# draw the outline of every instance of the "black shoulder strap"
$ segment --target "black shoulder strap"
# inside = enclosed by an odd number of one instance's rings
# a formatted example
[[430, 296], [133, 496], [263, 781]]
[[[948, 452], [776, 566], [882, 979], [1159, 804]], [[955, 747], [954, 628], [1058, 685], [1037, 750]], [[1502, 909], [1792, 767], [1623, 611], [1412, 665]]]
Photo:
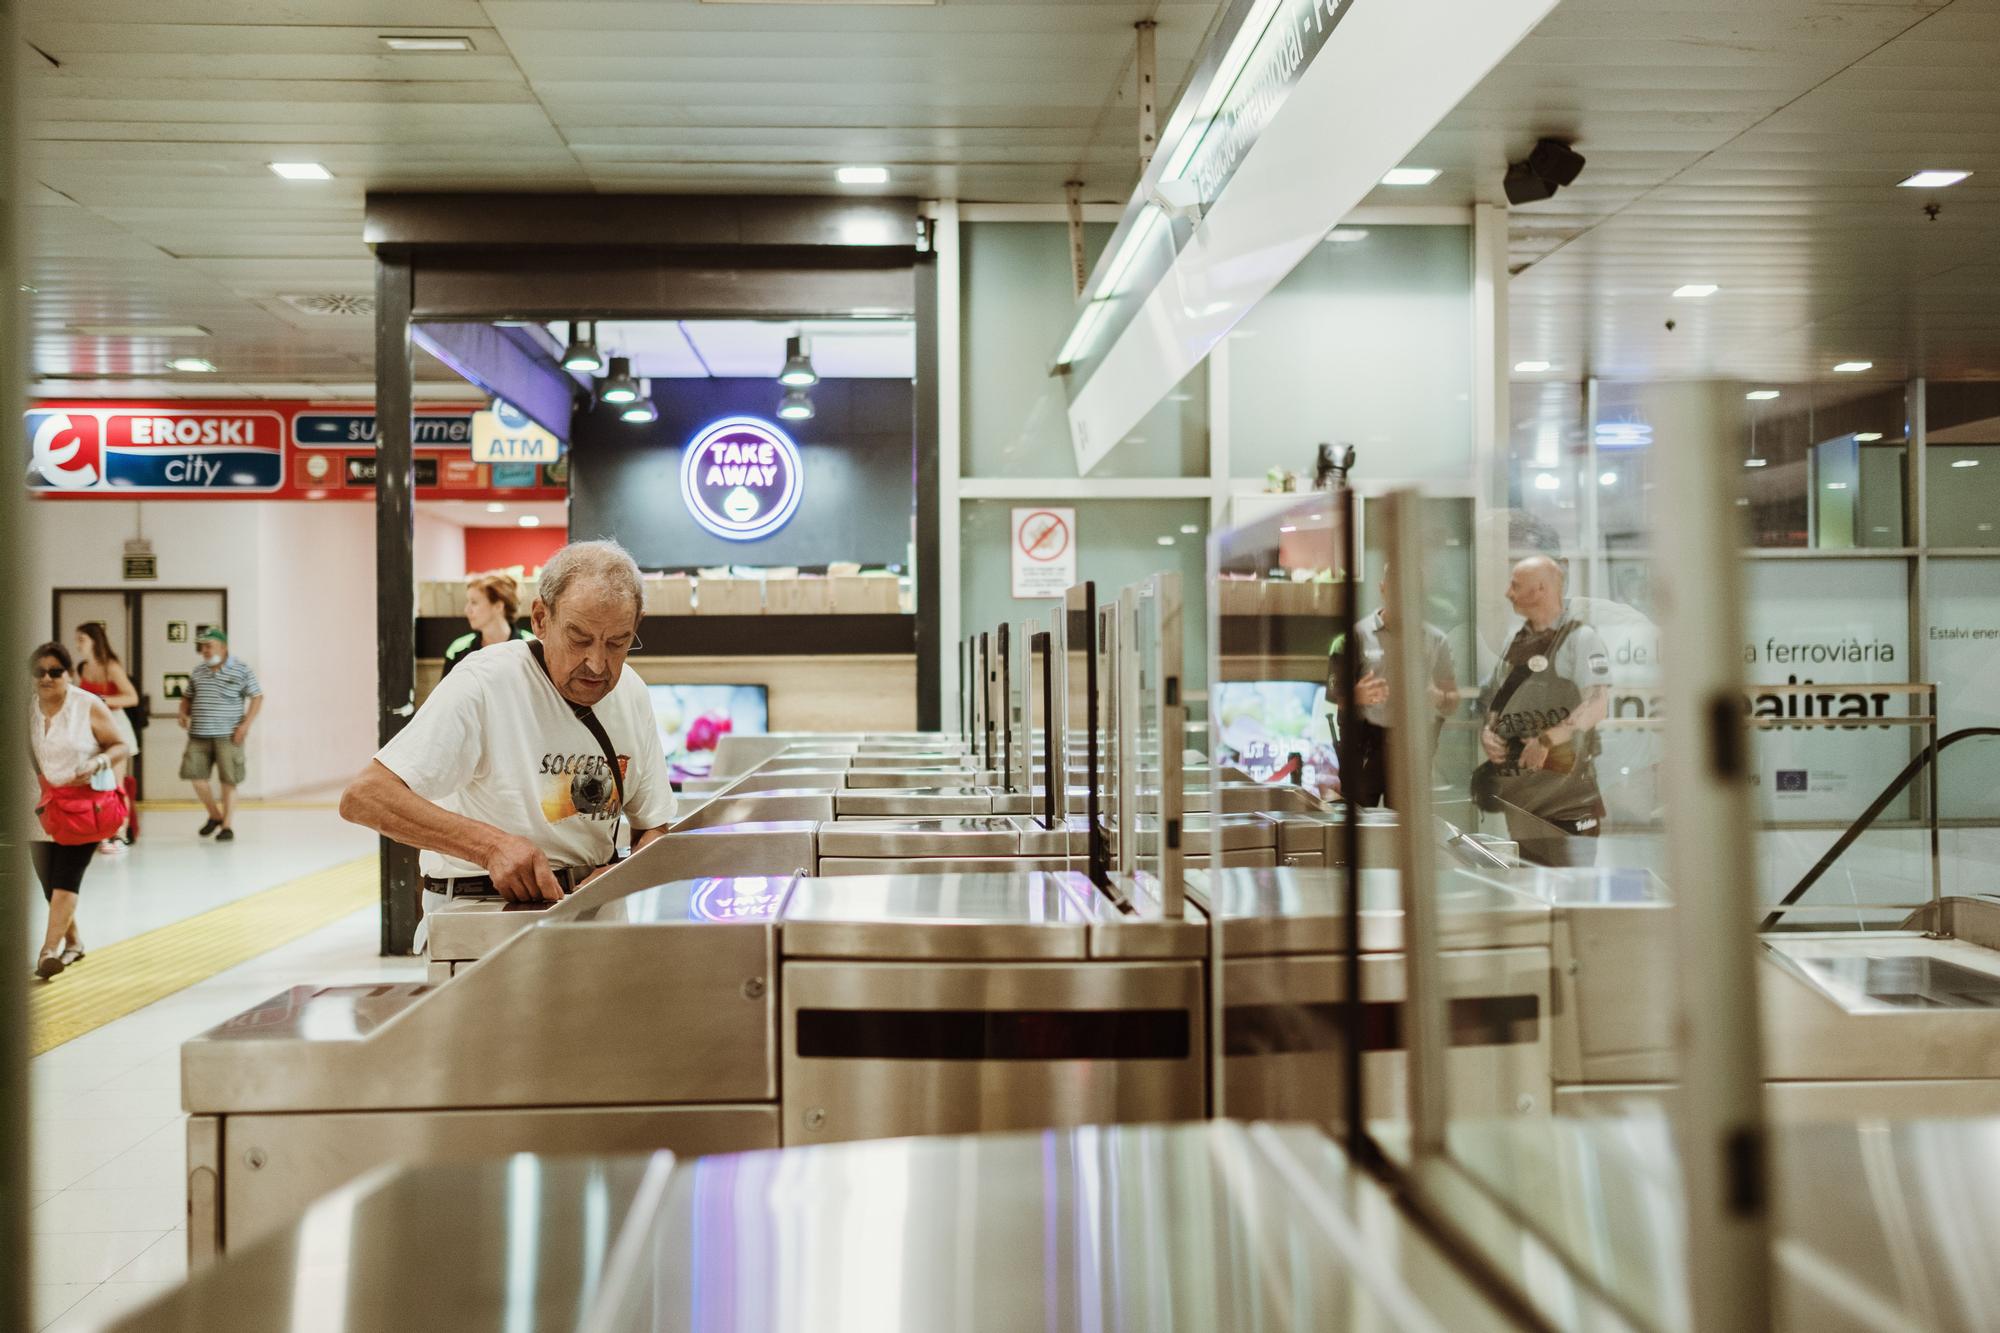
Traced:
[[[1489, 716], [1503, 713], [1507, 704], [1532, 672], [1529, 663], [1531, 657], [1515, 663], [1513, 669], [1494, 695], [1487, 709]], [[1579, 622], [1571, 619], [1562, 626], [1547, 648], [1547, 654], [1551, 661]]]
[[[610, 768], [618, 794], [620, 810], [629, 819], [623, 775], [612, 741], [591, 707], [577, 704], [564, 698], [577, 720], [581, 722], [597, 742]], [[547, 668], [543, 645], [539, 640], [529, 639], [530, 652], [553, 687], [554, 682]]]

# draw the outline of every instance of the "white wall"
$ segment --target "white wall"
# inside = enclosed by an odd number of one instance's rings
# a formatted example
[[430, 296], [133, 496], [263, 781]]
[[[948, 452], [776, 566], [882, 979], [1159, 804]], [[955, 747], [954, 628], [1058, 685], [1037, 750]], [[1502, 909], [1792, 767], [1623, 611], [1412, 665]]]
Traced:
[[260, 658], [252, 659], [268, 697], [261, 720], [262, 750], [251, 758], [261, 769], [261, 791], [271, 794], [299, 792], [344, 781], [362, 768], [376, 748], [376, 697], [375, 514], [368, 504], [270, 503], [249, 506], [262, 510], [257, 557], [261, 577], [256, 609]]
[[[29, 624], [42, 636], [54, 588], [226, 588], [232, 650], [255, 667], [269, 697], [250, 743], [246, 796], [279, 796], [340, 782], [360, 768], [374, 748], [376, 677], [373, 512], [364, 504], [261, 501], [141, 501], [38, 500], [29, 505], [28, 568], [8, 593], [25, 597]], [[121, 578], [123, 543], [141, 534], [152, 542], [160, 578], [131, 584]]]
[[[417, 581], [453, 581], [463, 578], [467, 571], [465, 532], [463, 527], [427, 513], [419, 506], [414, 517], [414, 544], [413, 555], [414, 577]], [[373, 509], [365, 509], [372, 523]]]

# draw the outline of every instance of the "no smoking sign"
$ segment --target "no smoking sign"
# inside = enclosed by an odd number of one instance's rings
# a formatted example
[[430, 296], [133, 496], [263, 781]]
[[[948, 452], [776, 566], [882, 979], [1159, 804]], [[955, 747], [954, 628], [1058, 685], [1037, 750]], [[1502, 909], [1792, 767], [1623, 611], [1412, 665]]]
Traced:
[[1070, 508], [1019, 508], [1012, 510], [1012, 595], [1016, 598], [1061, 598], [1077, 580], [1075, 510]]

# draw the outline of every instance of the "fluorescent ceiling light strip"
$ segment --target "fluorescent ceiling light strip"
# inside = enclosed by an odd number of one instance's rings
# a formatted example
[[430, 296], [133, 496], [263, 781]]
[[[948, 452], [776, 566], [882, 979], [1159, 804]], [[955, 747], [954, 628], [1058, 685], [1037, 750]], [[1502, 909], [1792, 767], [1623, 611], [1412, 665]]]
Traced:
[[1165, 215], [1157, 208], [1148, 204], [1144, 209], [1107, 269], [1098, 294], [1100, 299], [1123, 294], [1122, 284], [1131, 271], [1139, 256], [1152, 242]]
[[1073, 363], [1089, 345], [1094, 338], [1108, 308], [1106, 302], [1102, 299], [1090, 302], [1058, 354], [1058, 364], [1067, 365]]
[[1164, 172], [1163, 180], [1179, 180], [1193, 158], [1219, 110], [1243, 72], [1275, 16], [1281, 0], [1258, 0], [1231, 41], [1183, 134], [1175, 146]]

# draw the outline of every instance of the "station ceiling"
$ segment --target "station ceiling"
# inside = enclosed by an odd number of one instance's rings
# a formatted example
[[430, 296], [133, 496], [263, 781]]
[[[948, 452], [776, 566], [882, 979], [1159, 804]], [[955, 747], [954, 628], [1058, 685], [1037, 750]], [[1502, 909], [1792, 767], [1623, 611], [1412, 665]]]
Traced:
[[[87, 5], [29, 0], [22, 27], [33, 48], [25, 87], [33, 140], [30, 239], [35, 365], [40, 391], [211, 395], [372, 395], [372, 328], [368, 315], [307, 313], [372, 297], [372, 258], [361, 240], [363, 192], [373, 189], [836, 194], [838, 165], [883, 165], [892, 173], [881, 193], [998, 201], [1061, 201], [1066, 179], [1084, 179], [1090, 200], [1123, 201], [1138, 178], [1134, 23], [1154, 20], [1164, 113], [1217, 13], [1217, 0], [947, 0], [940, 4], [710, 3], [703, 0], [91, 0]], [[90, 337], [72, 332], [76, 325], [199, 324], [209, 337]], [[442, 53], [394, 52], [387, 36], [465, 36], [472, 50]], [[270, 173], [271, 161], [321, 162], [333, 180], [291, 183]], [[213, 375], [171, 375], [166, 360], [202, 356], [219, 367]], [[419, 377], [451, 393], [443, 367], [425, 365]]]
[[[40, 392], [365, 397], [373, 392], [369, 317], [311, 310], [371, 295], [371, 260], [359, 237], [366, 189], [830, 193], [839, 164], [888, 165], [891, 192], [977, 201], [1059, 203], [1065, 179], [1084, 178], [1090, 199], [1123, 200], [1135, 180], [1132, 23], [1157, 19], [1163, 117], [1220, 5], [1096, 0], [758, 4], [678, 0], [92, 0], [87, 6], [30, 0], [24, 16], [33, 180], [29, 234], [35, 364]], [[1837, 360], [1873, 360], [1868, 379], [2000, 377], [2000, 0], [1567, 0], [1408, 157], [1444, 172], [1431, 187], [1376, 191], [1371, 205], [1497, 203], [1504, 166], [1544, 134], [1572, 141], [1589, 160], [1581, 180], [1552, 200], [1515, 209], [1509, 222], [1514, 356], [1551, 362], [1545, 377], [1823, 379]], [[207, 337], [88, 336], [76, 325], [200, 324]], [[1971, 180], [1934, 194], [1895, 188], [1913, 170], [1973, 170]], [[470, 51], [392, 52], [385, 35], [463, 35]], [[332, 181], [280, 181], [269, 162], [321, 161]], [[420, 394], [459, 393], [441, 366], [424, 368]], [[170, 356], [208, 357], [214, 375], [169, 374]], [[1673, 299], [1674, 287], [1703, 281], [1721, 289], [1704, 300]]]

